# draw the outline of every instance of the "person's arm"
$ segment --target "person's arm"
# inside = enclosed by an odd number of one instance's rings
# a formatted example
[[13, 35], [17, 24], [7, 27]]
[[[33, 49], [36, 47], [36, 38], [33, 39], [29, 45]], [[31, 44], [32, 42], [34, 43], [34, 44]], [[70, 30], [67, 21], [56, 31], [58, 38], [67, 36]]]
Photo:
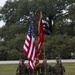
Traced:
[[63, 68], [63, 75], [67, 74], [66, 73], [64, 65]]
[[18, 65], [18, 67], [16, 71], [17, 74], [20, 73], [20, 65]]
[[49, 75], [53, 75], [53, 68], [50, 64], [49, 67]]
[[35, 69], [38, 75], [42, 74], [41, 73], [41, 65], [39, 64]]

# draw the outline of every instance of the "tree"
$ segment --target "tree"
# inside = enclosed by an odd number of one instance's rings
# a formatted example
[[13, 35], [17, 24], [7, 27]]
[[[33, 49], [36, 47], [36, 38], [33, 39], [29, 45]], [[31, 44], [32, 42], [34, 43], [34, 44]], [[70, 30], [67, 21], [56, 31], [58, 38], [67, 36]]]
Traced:
[[0, 46], [0, 60], [7, 60], [8, 54], [7, 49], [8, 51], [8, 47], [2, 46]]
[[[25, 36], [26, 36], [28, 30], [27, 30], [27, 26], [24, 25], [15, 25], [15, 24], [8, 27], [5, 26], [1, 28], [1, 33], [3, 33], [3, 34], [1, 34], [1, 37], [3, 37], [4, 38], [4, 42], [0, 42], [1, 54], [5, 56], [4, 54], [7, 53], [6, 58], [8, 60], [8, 59], [20, 59], [20, 56], [22, 55], [22, 58], [25, 58], [25, 56], [22, 50], [23, 44], [25, 39]], [[5, 59], [2, 55], [1, 60], [4, 60]], [[8, 50], [5, 49], [5, 48], [8, 48]], [[2, 52], [4, 52], [3, 54]], [[16, 54], [16, 53], [18, 53]], [[2, 47], [2, 48], [1, 48]], [[3, 49], [2, 49], [3, 48]], [[12, 54], [13, 54], [13, 55]]]
[[[17, 23], [22, 24], [27, 24], [31, 17], [31, 14], [29, 13], [34, 12], [35, 14], [35, 18], [36, 22], [35, 24], [35, 28], [37, 27], [36, 24], [38, 20], [38, 17], [41, 10], [43, 14], [43, 20], [47, 21], [46, 20], [47, 17], [48, 19], [48, 21], [49, 25], [46, 24], [44, 27], [45, 31], [44, 29], [45, 33], [51, 34], [49, 33], [55, 32], [53, 33], [58, 33], [58, 31], [55, 26], [58, 25], [60, 28], [61, 26], [61, 24], [64, 28], [63, 24], [66, 25], [66, 19], [68, 18], [69, 20], [69, 13], [68, 15], [69, 11], [68, 11], [71, 6], [72, 5], [74, 6], [75, 1], [73, 0], [69, 1], [71, 0], [13, 0], [15, 1], [10, 0], [9, 2], [8, 0], [2, 9], [1, 12], [2, 16], [1, 14], [2, 18], [0, 19], [3, 19], [6, 23], [7, 26], [15, 23], [19, 24]], [[63, 13], [63, 11], [67, 11], [66, 13]], [[67, 14], [67, 18], [66, 17]]]
[[[45, 34], [45, 39], [46, 53], [48, 56], [48, 58], [53, 58], [58, 55], [59, 55], [63, 58], [70, 58], [71, 54], [71, 52], [73, 53], [75, 52], [74, 43], [73, 38], [74, 40], [75, 27], [74, 29], [75, 25], [74, 27], [75, 21], [74, 11], [75, 3], [74, 5], [75, 1], [75, 0], [70, 0], [72, 1], [68, 0], [15, 0], [11, 1], [13, 0], [8, 0], [5, 4], [3, 8], [0, 11], [0, 20], [6, 21], [4, 22], [6, 23], [4, 27], [0, 28], [0, 37], [3, 38], [4, 38], [4, 42], [0, 44], [2, 48], [1, 49], [1, 55], [3, 50], [3, 49], [8, 48], [8, 49], [5, 53], [4, 51], [5, 55], [7, 52], [8, 56], [7, 59], [19, 59], [20, 52], [23, 56], [22, 50], [21, 50], [25, 39], [26, 33], [27, 35], [28, 28], [30, 24], [32, 13], [33, 11], [34, 13], [34, 20], [35, 22], [34, 24], [36, 36], [37, 39], [37, 26], [40, 13], [40, 11], [42, 11], [44, 28], [44, 32], [50, 36], [46, 36]], [[43, 58], [42, 55], [44, 54], [41, 54], [41, 58]], [[17, 55], [19, 56], [16, 56], [16, 54], [17, 52], [18, 53]], [[65, 13], [63, 12], [64, 10], [65, 12]], [[14, 54], [14, 55], [11, 54], [15, 53]], [[71, 46], [70, 44], [71, 42]], [[63, 56], [62, 54], [63, 52]], [[69, 20], [71, 21], [68, 21]]]
[[[71, 58], [71, 53], [74, 53], [75, 51], [74, 43], [75, 41], [74, 42], [75, 36], [74, 37], [63, 35], [52, 35], [50, 36], [45, 36], [45, 43], [44, 47], [45, 45], [46, 56], [50, 59], [51, 58], [55, 58], [56, 56], [60, 56], [62, 58], [66, 58], [64, 59], [68, 58]], [[42, 53], [44, 52], [42, 51], [41, 55], [44, 55]]]

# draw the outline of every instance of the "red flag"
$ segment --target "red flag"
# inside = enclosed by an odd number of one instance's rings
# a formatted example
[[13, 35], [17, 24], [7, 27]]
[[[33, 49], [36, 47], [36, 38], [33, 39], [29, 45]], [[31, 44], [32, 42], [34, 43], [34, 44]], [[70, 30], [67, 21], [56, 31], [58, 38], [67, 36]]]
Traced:
[[36, 52], [36, 67], [39, 63], [40, 57], [41, 48], [43, 44], [44, 40], [44, 35], [43, 30], [42, 17], [41, 15], [39, 20], [38, 27], [38, 48]]
[[23, 50], [29, 60], [29, 67], [31, 70], [34, 69], [35, 63], [35, 40], [33, 30], [34, 30], [33, 27], [33, 20], [32, 18], [31, 24], [29, 28], [27, 36], [23, 47]]

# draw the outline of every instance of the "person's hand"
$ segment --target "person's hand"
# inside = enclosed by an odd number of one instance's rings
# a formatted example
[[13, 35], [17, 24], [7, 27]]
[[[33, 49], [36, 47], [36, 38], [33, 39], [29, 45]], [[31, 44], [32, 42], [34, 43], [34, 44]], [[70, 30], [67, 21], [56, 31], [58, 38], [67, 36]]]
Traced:
[[16, 72], [19, 73], [19, 71]]
[[62, 74], [65, 75], [65, 72]]

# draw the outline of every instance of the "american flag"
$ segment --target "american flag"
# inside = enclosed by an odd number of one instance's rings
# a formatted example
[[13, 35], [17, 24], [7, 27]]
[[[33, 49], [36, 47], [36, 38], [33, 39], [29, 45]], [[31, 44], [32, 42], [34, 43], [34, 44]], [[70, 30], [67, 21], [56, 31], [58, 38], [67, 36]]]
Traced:
[[33, 17], [28, 31], [28, 33], [26, 39], [24, 43], [23, 50], [29, 60], [28, 59], [29, 65], [29, 67], [32, 71], [34, 68], [36, 59], [35, 61], [35, 41], [34, 34], [33, 29], [34, 31], [33, 24]]

